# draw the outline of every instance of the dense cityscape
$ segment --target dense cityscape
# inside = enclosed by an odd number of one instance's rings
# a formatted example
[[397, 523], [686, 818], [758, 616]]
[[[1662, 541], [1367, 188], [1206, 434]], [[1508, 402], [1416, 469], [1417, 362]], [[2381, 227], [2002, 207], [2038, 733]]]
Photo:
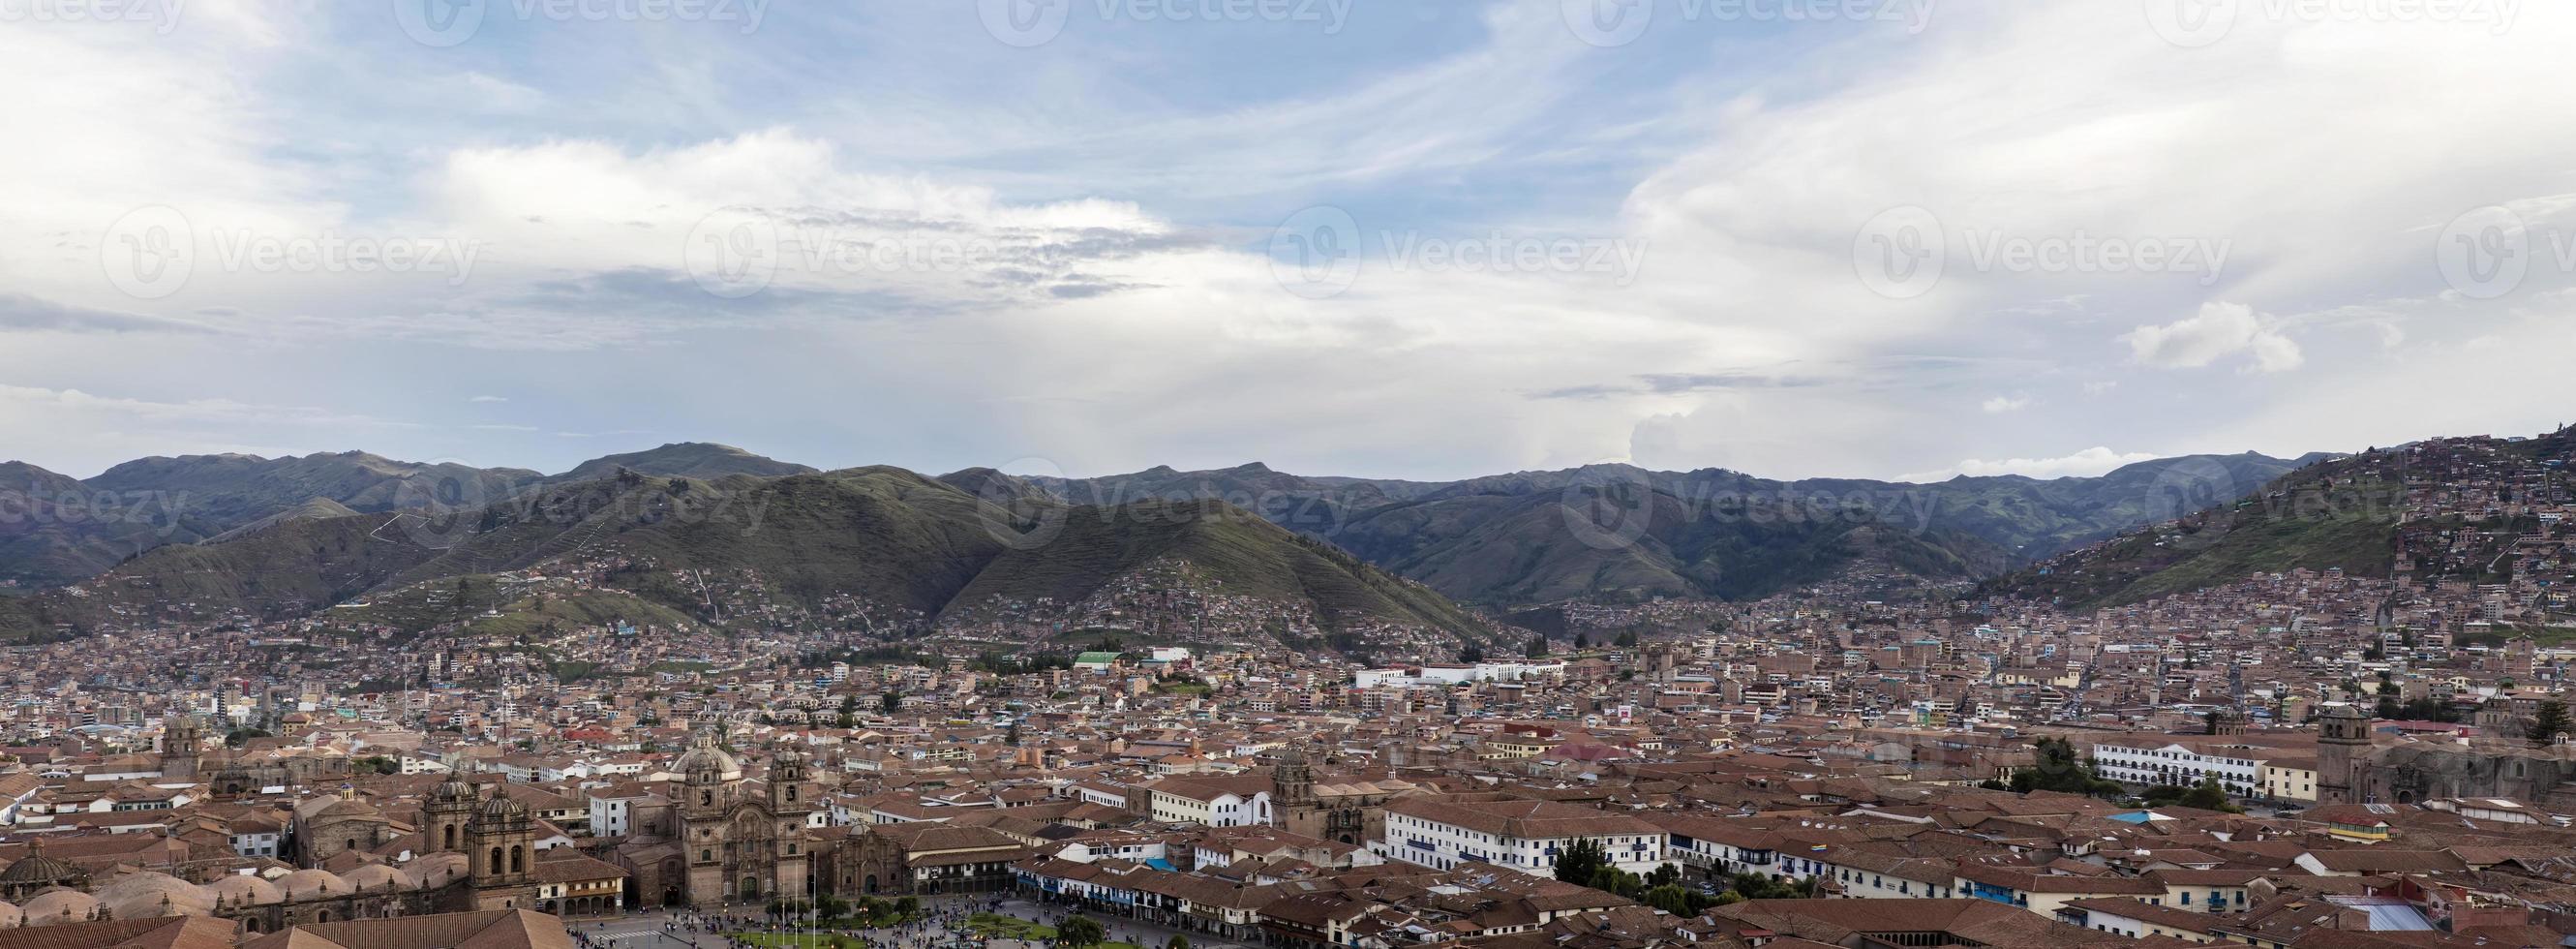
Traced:
[[2576, 120], [2576, 3], [2455, 0], [0, 0], [0, 396], [0, 949], [2576, 949]]
[[[828, 596], [817, 609], [775, 602], [757, 577], [693, 577], [705, 607], [672, 623], [500, 623], [497, 610], [407, 628], [365, 603], [277, 622], [180, 603], [6, 650], [0, 711], [0, 926], [226, 944], [237, 935], [309, 932], [354, 947], [428, 918], [537, 944], [851, 945], [936, 930], [979, 941], [1391, 949], [1420, 946], [1646, 949], [1667, 945], [2022, 946], [2148, 939], [2286, 946], [2552, 946], [2576, 931], [2576, 748], [2564, 701], [2576, 540], [2559, 441], [2466, 438], [2385, 449], [2290, 474], [2234, 509], [2286, 504], [2307, 485], [2394, 484], [2385, 573], [2292, 567], [2089, 610], [2026, 594], [2119, 566], [2126, 547], [2185, 545], [2221, 512], [2199, 512], [2068, 552], [1999, 582], [1898, 584], [1862, 560], [1834, 579], [1750, 601], [1570, 602], [1494, 616], [1490, 642], [1393, 625], [1347, 649], [1282, 647], [1313, 615], [1211, 591], [1171, 564], [1130, 573], [1077, 608], [1001, 601], [931, 622]], [[608, 549], [495, 579], [540, 602], [607, 594], [632, 563]]]

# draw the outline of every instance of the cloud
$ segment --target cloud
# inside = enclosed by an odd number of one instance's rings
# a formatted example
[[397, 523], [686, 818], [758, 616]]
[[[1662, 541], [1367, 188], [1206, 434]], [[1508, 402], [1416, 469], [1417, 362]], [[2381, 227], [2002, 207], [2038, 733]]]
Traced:
[[2197, 315], [2162, 326], [2141, 326], [2117, 338], [2129, 344], [2135, 362], [2161, 368], [2202, 368], [2231, 355], [2245, 353], [2251, 357], [2251, 369], [2269, 373], [2298, 369], [2305, 360], [2298, 344], [2280, 332], [2278, 320], [2257, 314], [2248, 306], [2238, 303], [2215, 302], [2203, 305]]
[[490, 395], [477, 395], [468, 399], [468, 403], [486, 404], [505, 403], [510, 401], [505, 397]]
[[1959, 476], [1979, 477], [2013, 475], [2045, 479], [2098, 476], [2127, 465], [2160, 457], [2151, 453], [2120, 453], [2106, 447], [2097, 446], [2065, 456], [2050, 458], [2016, 458], [1997, 460], [1966, 459], [1947, 469], [1898, 476], [1896, 480], [1918, 482], [1940, 481]]
[[62, 304], [19, 293], [0, 292], [0, 331], [40, 331], [74, 333], [170, 333], [201, 334], [217, 332], [208, 325], [184, 320]]
[[1988, 414], [2002, 414], [2021, 411], [2034, 403], [2028, 396], [1995, 396], [1984, 400], [1980, 405], [1981, 410]]

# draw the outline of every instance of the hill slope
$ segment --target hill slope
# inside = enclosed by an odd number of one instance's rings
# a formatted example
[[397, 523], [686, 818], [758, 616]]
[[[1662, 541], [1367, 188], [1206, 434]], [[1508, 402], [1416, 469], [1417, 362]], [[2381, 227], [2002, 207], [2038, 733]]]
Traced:
[[2054, 601], [2082, 609], [2127, 604], [2239, 580], [2258, 573], [2339, 569], [2352, 576], [2390, 577], [2406, 492], [2403, 485], [2362, 470], [2365, 463], [2329, 462], [2282, 477], [2260, 493], [2228, 505], [2162, 522], [2062, 555], [1985, 583], [1982, 592]]
[[765, 457], [731, 446], [709, 443], [674, 443], [643, 451], [605, 456], [584, 463], [567, 472], [547, 479], [556, 482], [578, 482], [610, 477], [622, 469], [655, 476], [681, 476], [703, 479], [711, 479], [734, 475], [771, 477], [813, 473], [818, 469]]
[[84, 482], [87, 488], [111, 492], [158, 493], [172, 497], [195, 518], [221, 531], [248, 524], [317, 499], [325, 499], [367, 513], [433, 505], [474, 505], [500, 499], [537, 480], [538, 473], [521, 469], [486, 469], [452, 463], [416, 464], [353, 451], [273, 459], [237, 454], [146, 458], [124, 463]]
[[[1185, 586], [1281, 604], [1333, 628], [1379, 624], [1416, 626], [1467, 639], [1487, 635], [1482, 622], [1437, 595], [1219, 503], [1094, 510], [1041, 499], [1022, 511], [992, 505], [952, 486], [897, 469], [871, 468], [769, 479], [740, 475], [714, 482], [637, 474], [554, 487], [476, 510], [286, 519], [228, 541], [157, 549], [91, 581], [37, 596], [0, 615], [21, 633], [62, 623], [81, 628], [184, 613], [199, 621], [237, 613], [267, 619], [300, 616], [363, 598], [437, 602], [448, 611], [484, 605], [467, 596], [477, 579], [537, 569], [556, 577], [592, 575], [649, 603], [684, 612], [700, 609], [705, 593], [672, 578], [682, 570], [751, 577], [775, 595], [807, 605], [846, 595], [939, 617], [968, 602], [1075, 602], [1157, 570], [1180, 568]], [[1035, 517], [1056, 529], [1023, 538], [1012, 527]], [[424, 598], [422, 590], [464, 591]]]

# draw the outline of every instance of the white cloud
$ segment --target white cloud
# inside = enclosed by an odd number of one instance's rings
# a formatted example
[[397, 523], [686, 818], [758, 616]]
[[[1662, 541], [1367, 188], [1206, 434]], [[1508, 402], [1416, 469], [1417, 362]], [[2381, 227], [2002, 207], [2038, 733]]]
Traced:
[[1898, 476], [1897, 480], [1919, 482], [1938, 481], [1961, 475], [1973, 477], [2015, 475], [2045, 479], [2102, 475], [2123, 466], [2160, 457], [2152, 453], [2118, 453], [2107, 447], [2098, 446], [2065, 456], [2050, 458], [2016, 458], [1997, 460], [1967, 459], [1947, 469]]
[[2254, 312], [2249, 306], [2238, 303], [2216, 302], [2204, 304], [2196, 315], [2162, 326], [2141, 326], [2117, 339], [2129, 344], [2135, 362], [2161, 368], [2199, 368], [2240, 352], [2250, 355], [2253, 369], [2268, 373], [2292, 370], [2301, 367], [2305, 359], [2298, 344], [2280, 332], [2278, 320]]
[[2033, 404], [2033, 400], [2026, 396], [1999, 396], [1985, 399], [1981, 404], [1981, 410], [1988, 414], [2002, 414], [2020, 411]]

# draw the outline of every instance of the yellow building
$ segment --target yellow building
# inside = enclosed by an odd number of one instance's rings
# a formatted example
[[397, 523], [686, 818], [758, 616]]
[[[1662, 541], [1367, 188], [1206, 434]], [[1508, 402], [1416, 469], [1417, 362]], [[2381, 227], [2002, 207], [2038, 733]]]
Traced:
[[2312, 755], [2269, 759], [2261, 762], [2258, 773], [2258, 783], [2261, 796], [2268, 800], [2309, 804], [2317, 802], [2317, 759]]

